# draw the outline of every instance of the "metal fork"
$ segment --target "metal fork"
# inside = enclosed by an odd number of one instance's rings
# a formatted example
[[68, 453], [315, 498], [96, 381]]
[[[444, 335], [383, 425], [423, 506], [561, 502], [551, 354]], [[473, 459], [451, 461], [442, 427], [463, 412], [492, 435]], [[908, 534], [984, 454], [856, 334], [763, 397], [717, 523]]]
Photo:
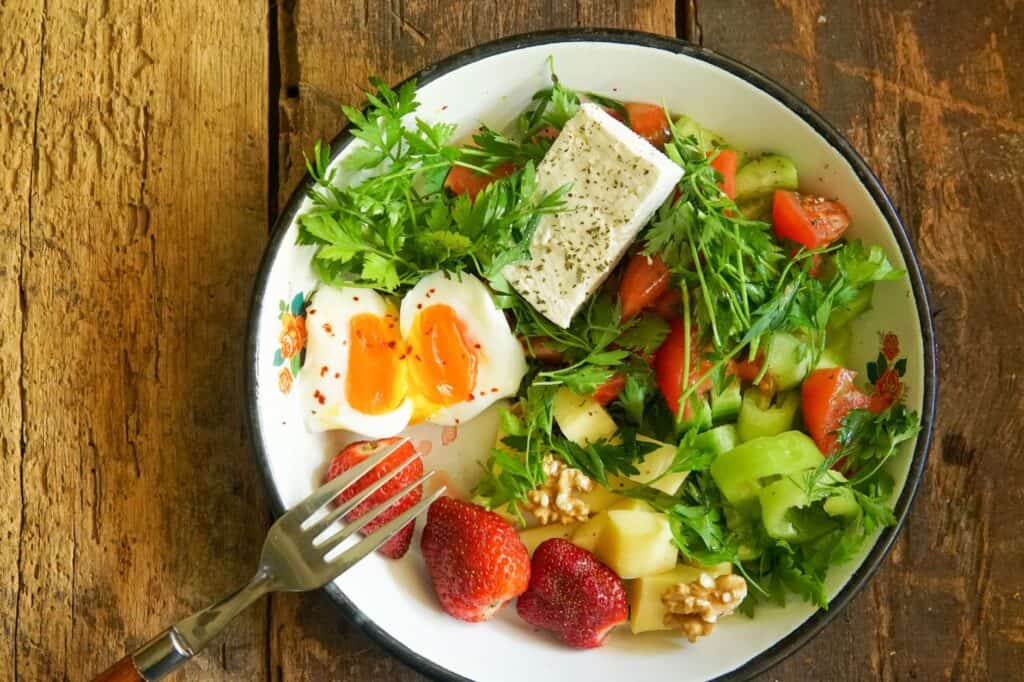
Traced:
[[446, 490], [443, 486], [342, 553], [335, 552], [345, 540], [368, 524], [371, 520], [432, 476], [434, 471], [429, 472], [365, 514], [336, 530], [328, 531], [334, 522], [363, 502], [420, 455], [415, 452], [386, 475], [335, 508], [318, 515], [337, 496], [408, 441], [404, 439], [348, 470], [319, 488], [274, 523], [267, 535], [256, 574], [247, 585], [213, 605], [175, 624], [97, 677], [94, 682], [120, 682], [157, 680], [174, 671], [203, 649], [239, 613], [265, 594], [278, 591], [298, 592], [319, 588], [334, 579], [377, 548], [421, 513]]

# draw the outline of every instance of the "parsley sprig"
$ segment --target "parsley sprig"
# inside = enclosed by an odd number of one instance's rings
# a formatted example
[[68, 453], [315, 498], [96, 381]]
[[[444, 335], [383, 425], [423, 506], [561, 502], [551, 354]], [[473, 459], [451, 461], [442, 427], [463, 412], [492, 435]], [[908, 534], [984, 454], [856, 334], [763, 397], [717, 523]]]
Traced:
[[299, 218], [298, 243], [318, 246], [312, 265], [319, 278], [328, 284], [372, 288], [391, 293], [411, 285], [431, 271], [472, 272], [490, 280], [499, 279], [501, 267], [529, 256], [528, 243], [542, 215], [560, 210], [565, 187], [549, 193], [538, 192], [532, 154], [519, 154], [525, 163], [517, 171], [490, 184], [473, 199], [466, 195], [452, 197], [443, 191], [443, 181], [454, 164], [487, 172], [493, 161], [449, 143], [455, 127], [447, 123], [429, 123], [413, 115], [418, 107], [415, 82], [407, 82], [396, 91], [378, 79], [371, 80], [377, 92], [367, 93], [368, 107], [365, 113], [348, 107], [343, 110], [352, 123], [351, 134], [360, 142], [340, 165], [351, 175], [339, 183], [329, 147], [318, 143], [306, 165], [315, 184], [309, 195], [314, 206]]

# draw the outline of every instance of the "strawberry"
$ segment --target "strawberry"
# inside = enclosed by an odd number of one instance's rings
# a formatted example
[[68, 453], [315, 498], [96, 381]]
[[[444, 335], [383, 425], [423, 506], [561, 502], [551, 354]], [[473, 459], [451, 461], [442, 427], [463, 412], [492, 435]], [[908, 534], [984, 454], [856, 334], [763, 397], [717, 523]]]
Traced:
[[437, 595], [444, 610], [454, 617], [471, 622], [485, 621], [503, 605], [523, 592], [529, 583], [530, 561], [527, 551], [513, 527], [503, 518], [478, 506], [449, 497], [441, 497], [431, 505], [422, 537], [421, 548]]
[[623, 582], [616, 573], [603, 564], [591, 553], [563, 539], [555, 538], [544, 542], [534, 551], [529, 588], [517, 601], [517, 613], [526, 621], [536, 627], [552, 631], [565, 643], [578, 648], [591, 648], [601, 646], [612, 627], [625, 621], [628, 615], [627, 599]]
[[[346, 514], [345, 519], [350, 522], [362, 516], [400, 491], [423, 475], [423, 463], [418, 457], [376, 491]], [[397, 437], [373, 441], [360, 441], [352, 443], [340, 451], [332, 461], [326, 476], [328, 481], [399, 440]], [[397, 467], [415, 451], [412, 443], [406, 443], [337, 496], [336, 503], [350, 499]], [[419, 502], [422, 496], [422, 485], [411, 491], [372, 520], [360, 532], [364, 535], [369, 535], [386, 523]], [[414, 531], [414, 522], [410, 522], [377, 550], [389, 558], [397, 559], [402, 557], [409, 548]]]

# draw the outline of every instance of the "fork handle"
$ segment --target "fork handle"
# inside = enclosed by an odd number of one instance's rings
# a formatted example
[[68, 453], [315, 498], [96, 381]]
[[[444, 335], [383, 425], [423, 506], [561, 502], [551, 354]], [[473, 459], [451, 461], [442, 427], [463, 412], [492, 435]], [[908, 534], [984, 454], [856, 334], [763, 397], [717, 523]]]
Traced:
[[131, 654], [126, 656], [95, 678], [94, 682], [145, 682], [138, 670]]
[[239, 613], [259, 598], [276, 588], [273, 576], [262, 570], [245, 587], [227, 596], [215, 604], [177, 623], [96, 677], [93, 682], [152, 682], [169, 674], [187, 662], [208, 644]]
[[173, 626], [132, 653], [126, 656], [95, 678], [93, 682], [147, 682], [159, 679], [172, 672], [192, 658], [195, 653]]

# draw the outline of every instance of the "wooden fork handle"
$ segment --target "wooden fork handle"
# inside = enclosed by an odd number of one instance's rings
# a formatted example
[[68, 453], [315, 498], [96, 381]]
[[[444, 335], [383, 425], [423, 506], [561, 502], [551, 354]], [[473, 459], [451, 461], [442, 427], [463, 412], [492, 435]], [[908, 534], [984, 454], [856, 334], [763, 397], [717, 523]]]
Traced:
[[94, 682], [146, 682], [139, 672], [130, 653], [94, 679]]

